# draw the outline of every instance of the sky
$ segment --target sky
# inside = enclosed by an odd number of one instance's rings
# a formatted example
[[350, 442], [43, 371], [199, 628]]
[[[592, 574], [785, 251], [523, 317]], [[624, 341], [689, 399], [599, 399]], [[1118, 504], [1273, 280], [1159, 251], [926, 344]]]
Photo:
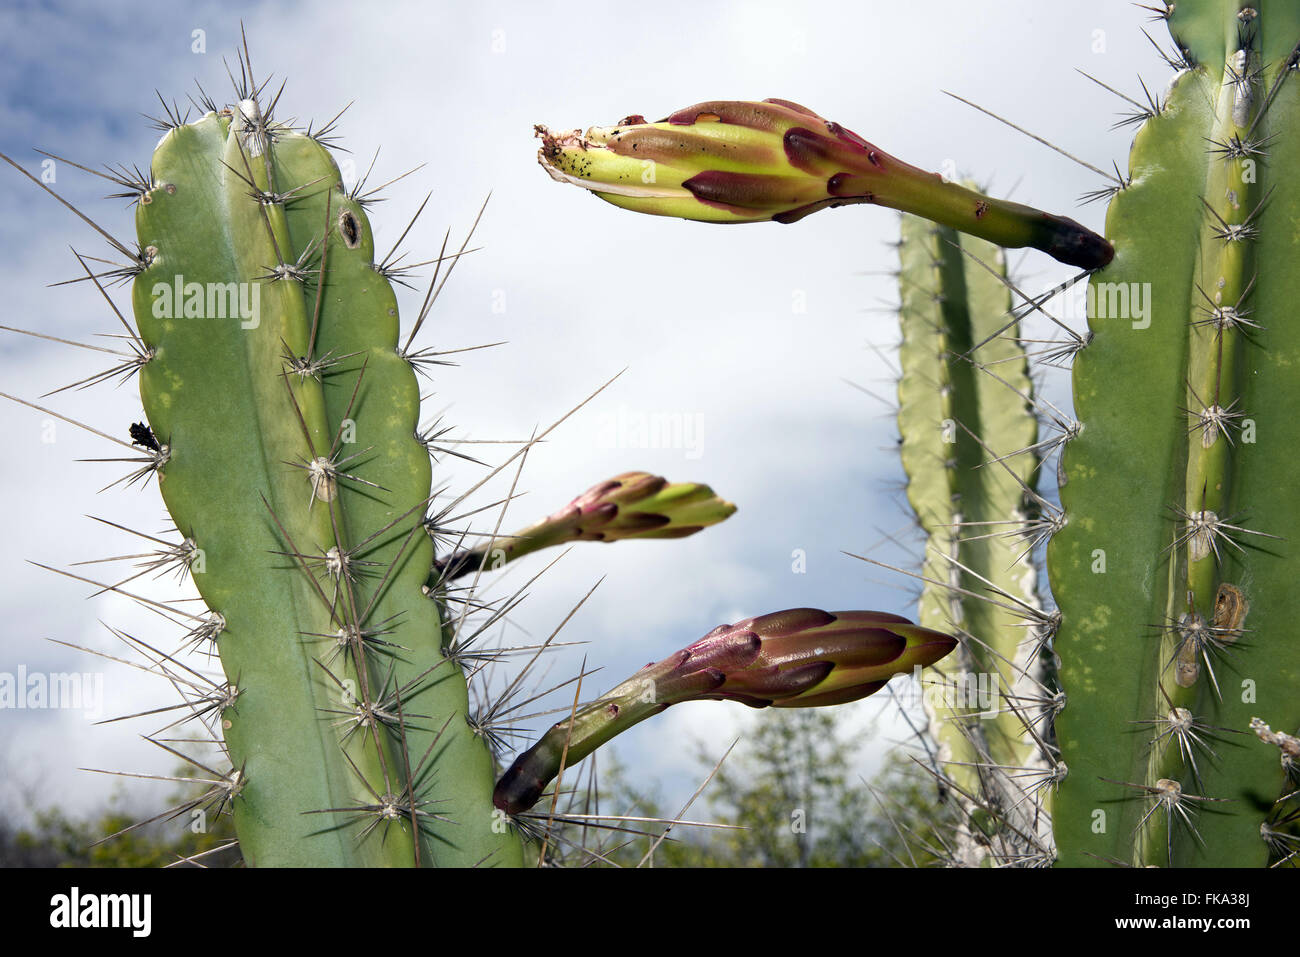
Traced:
[[[1082, 69], [1131, 96], [1164, 88], [1170, 73], [1139, 28], [1166, 39], [1144, 11], [1120, 0], [1084, 4], [931, 0], [923, 17], [894, 3], [661, 2], [602, 6], [598, 15], [555, 3], [203, 3], [131, 4], [7, 3], [0, 12], [0, 149], [39, 175], [42, 148], [89, 166], [146, 164], [158, 136], [143, 116], [202, 87], [224, 104], [241, 21], [258, 74], [288, 80], [280, 113], [323, 122], [343, 108], [340, 164], [349, 185], [378, 151], [372, 183], [424, 166], [389, 189], [371, 217], [379, 248], [388, 250], [427, 193], [428, 207], [407, 238], [408, 248], [431, 259], [448, 228], [459, 241], [490, 194], [471, 254], [460, 262], [423, 335], [441, 350], [505, 341], [439, 372], [425, 409], [473, 440], [521, 440], [562, 416], [621, 370], [619, 378], [531, 452], [504, 526], [524, 526], [606, 477], [636, 469], [708, 484], [740, 508], [730, 521], [683, 541], [579, 545], [547, 572], [511, 619], [512, 631], [545, 639], [598, 580], [599, 586], [558, 639], [585, 644], [556, 653], [550, 674], [567, 677], [586, 659], [602, 689], [725, 623], [794, 606], [915, 613], [912, 583], [845, 555], [846, 551], [903, 564], [915, 558], [891, 540], [909, 531], [892, 419], [896, 213], [863, 205], [819, 213], [797, 224], [721, 227], [629, 214], [552, 180], [536, 165], [535, 123], [562, 129], [610, 124], [633, 112], [658, 117], [700, 100], [778, 97], [802, 103], [914, 165], [975, 178], [991, 193], [1071, 216], [1100, 231], [1105, 208], [1078, 202], [1102, 177], [943, 93], [948, 90], [1001, 114], [1101, 169], [1124, 168], [1132, 128], [1111, 129], [1125, 103], [1075, 72]], [[0, 671], [102, 673], [102, 715], [67, 709], [0, 710], [0, 805], [53, 804], [83, 812], [124, 786], [131, 801], [162, 801], [166, 786], [77, 769], [166, 773], [174, 762], [138, 736], [153, 725], [95, 720], [171, 703], [174, 692], [155, 678], [68, 645], [121, 654], [105, 624], [162, 640], [174, 631], [139, 606], [39, 568], [140, 551], [138, 540], [87, 515], [155, 534], [168, 525], [155, 487], [98, 491], [122, 474], [121, 466], [76, 461], [120, 455], [119, 447], [46, 414], [0, 400], [0, 491], [6, 514], [0, 542]], [[112, 331], [115, 321], [93, 287], [53, 284], [78, 274], [70, 248], [100, 256], [106, 247], [86, 226], [7, 166], [0, 170], [0, 282], [5, 290], [3, 324], [85, 342]], [[0, 389], [121, 438], [142, 413], [135, 382], [38, 397], [104, 367], [102, 356], [0, 331]], [[715, 757], [763, 716], [739, 705], [684, 704], [622, 736], [615, 748], [634, 785], [659, 786], [671, 803], [690, 794], [702, 776], [696, 746]], [[907, 730], [882, 695], [843, 709], [867, 777]], [[132, 213], [93, 176], [56, 162], [53, 187], [115, 235], [132, 238]], [[1072, 274], [1034, 251], [1009, 257], [1023, 286], [1037, 292]], [[689, 427], [670, 447], [638, 447], [637, 420], [657, 416]], [[482, 467], [449, 459], [435, 470], [435, 483], [463, 490], [483, 477]], [[532, 556], [490, 586], [499, 594], [537, 572], [549, 556]], [[484, 505], [505, 495], [514, 472], [507, 469], [469, 501]], [[1045, 394], [1068, 407], [1067, 376], [1049, 375]], [[183, 587], [169, 580], [148, 583], [149, 594], [175, 598]], [[475, 454], [496, 465], [512, 447], [482, 444]], [[406, 292], [398, 300], [408, 318], [418, 303]]]

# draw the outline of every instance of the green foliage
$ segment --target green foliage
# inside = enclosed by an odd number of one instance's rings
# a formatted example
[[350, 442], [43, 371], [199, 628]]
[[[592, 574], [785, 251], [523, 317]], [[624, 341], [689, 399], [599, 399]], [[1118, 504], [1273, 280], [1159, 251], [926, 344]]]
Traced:
[[[654, 851], [653, 865], [683, 867], [883, 867], [901, 863], [925, 867], [936, 862], [944, 841], [938, 832], [951, 827], [950, 815], [939, 805], [933, 782], [904, 757], [892, 754], [870, 787], [854, 771], [859, 750], [850, 742], [838, 709], [766, 712], [750, 734], [717, 769], [705, 793], [708, 823], [726, 827], [688, 828], [680, 826]], [[664, 817], [663, 798], [632, 789], [622, 766], [607, 760], [602, 770], [602, 802], [631, 816]], [[607, 855], [619, 864], [637, 865], [655, 840], [642, 837]], [[718, 759], [700, 747], [696, 760], [702, 776], [714, 771]]]
[[746, 748], [720, 767], [707, 801], [717, 820], [740, 824], [744, 830], [729, 831], [713, 839], [723, 859], [737, 866], [782, 867], [866, 866], [883, 856], [872, 844], [870, 823], [874, 816], [870, 794], [853, 780], [852, 751], [838, 734], [836, 716], [822, 711], [781, 714], [776, 720], [759, 722]]
[[[30, 823], [20, 827], [0, 819], [0, 867], [164, 867], [191, 858], [208, 867], [227, 867], [240, 861], [237, 848], [228, 847], [236, 840], [230, 815], [209, 815], [199, 810], [174, 816], [169, 810], [146, 815], [127, 805], [121, 791], [115, 791], [104, 808], [86, 817], [75, 817], [58, 807], [34, 807]], [[177, 795], [175, 806], [186, 807], [200, 792]]]

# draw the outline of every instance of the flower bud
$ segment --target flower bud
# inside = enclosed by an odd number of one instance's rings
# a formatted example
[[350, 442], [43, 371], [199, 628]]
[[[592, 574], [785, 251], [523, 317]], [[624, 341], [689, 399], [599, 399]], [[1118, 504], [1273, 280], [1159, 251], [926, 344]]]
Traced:
[[956, 639], [888, 613], [854, 611], [831, 613], [802, 607], [718, 627], [698, 641], [657, 663], [649, 665], [599, 699], [552, 726], [535, 746], [520, 755], [499, 781], [494, 794], [494, 805], [512, 815], [532, 807], [558, 772], [562, 759], [572, 766], [624, 730], [684, 700], [734, 700], [753, 707], [815, 707], [855, 701], [881, 689], [892, 676], [936, 663], [956, 647]]
[[709, 486], [697, 483], [669, 483], [665, 478], [642, 472], [627, 472], [592, 487], [555, 514], [519, 532], [474, 549], [458, 552], [440, 564], [442, 579], [449, 580], [484, 567], [495, 567], [542, 548], [577, 541], [613, 541], [636, 538], [683, 538], [726, 519], [736, 511], [736, 506], [719, 498]]
[[822, 208], [858, 203], [871, 203], [902, 210], [1013, 249], [1031, 245], [1066, 263], [1088, 269], [1102, 268], [1114, 257], [1110, 243], [1072, 220], [981, 194], [899, 160], [849, 130], [787, 100], [771, 99], [760, 102], [710, 101], [680, 110], [654, 124], [632, 115], [614, 126], [557, 134], [540, 124], [534, 128], [542, 143], [538, 161], [554, 179], [588, 189], [610, 203], [637, 212], [719, 223], [774, 221], [792, 223]]

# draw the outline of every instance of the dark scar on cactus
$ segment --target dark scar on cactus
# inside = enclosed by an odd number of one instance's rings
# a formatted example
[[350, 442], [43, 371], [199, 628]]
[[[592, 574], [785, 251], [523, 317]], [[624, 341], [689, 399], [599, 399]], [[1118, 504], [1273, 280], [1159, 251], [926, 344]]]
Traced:
[[1235, 585], [1228, 583], [1221, 583], [1217, 589], [1213, 624], [1216, 635], [1224, 642], [1234, 642], [1241, 636], [1245, 618], [1249, 610], [1249, 603], [1240, 589]]
[[128, 430], [132, 440], [132, 444], [142, 446], [154, 452], [161, 452], [161, 447], [150, 427], [143, 423], [133, 423]]
[[355, 217], [350, 210], [343, 210], [339, 217], [338, 224], [339, 232], [348, 248], [353, 249], [357, 248], [360, 243], [361, 234], [359, 225]]

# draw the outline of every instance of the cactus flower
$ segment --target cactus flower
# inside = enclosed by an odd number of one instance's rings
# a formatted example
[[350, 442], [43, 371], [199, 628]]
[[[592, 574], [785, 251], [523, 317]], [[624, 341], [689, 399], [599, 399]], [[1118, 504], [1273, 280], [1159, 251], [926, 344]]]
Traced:
[[551, 516], [510, 536], [505, 536], [474, 549], [459, 551], [440, 564], [441, 579], [450, 580], [483, 567], [495, 567], [542, 548], [577, 541], [613, 541], [635, 538], [683, 538], [724, 520], [736, 511], [736, 506], [719, 498], [709, 486], [697, 483], [669, 483], [665, 478], [642, 472], [627, 472], [595, 485]]
[[892, 676], [936, 663], [956, 647], [956, 639], [888, 613], [856, 611], [830, 613], [801, 607], [720, 626], [690, 646], [646, 667], [610, 692], [551, 727], [534, 747], [520, 755], [499, 781], [494, 792], [494, 805], [512, 815], [531, 808], [560, 769], [561, 761], [572, 766], [624, 730], [680, 702], [694, 700], [732, 700], [754, 707], [812, 707], [845, 703], [868, 696], [883, 687]]
[[1091, 270], [1106, 265], [1114, 255], [1110, 244], [1078, 223], [1019, 204], [990, 198], [896, 159], [849, 130], [789, 101], [772, 99], [760, 102], [710, 101], [683, 109], [654, 124], [635, 114], [612, 126], [557, 134], [540, 125], [534, 128], [543, 141], [538, 160], [554, 179], [586, 188], [610, 203], [634, 211], [716, 223], [776, 221], [790, 224], [819, 209], [855, 203], [871, 203], [902, 210], [980, 237], [1003, 247], [1033, 246], [1068, 264]]

